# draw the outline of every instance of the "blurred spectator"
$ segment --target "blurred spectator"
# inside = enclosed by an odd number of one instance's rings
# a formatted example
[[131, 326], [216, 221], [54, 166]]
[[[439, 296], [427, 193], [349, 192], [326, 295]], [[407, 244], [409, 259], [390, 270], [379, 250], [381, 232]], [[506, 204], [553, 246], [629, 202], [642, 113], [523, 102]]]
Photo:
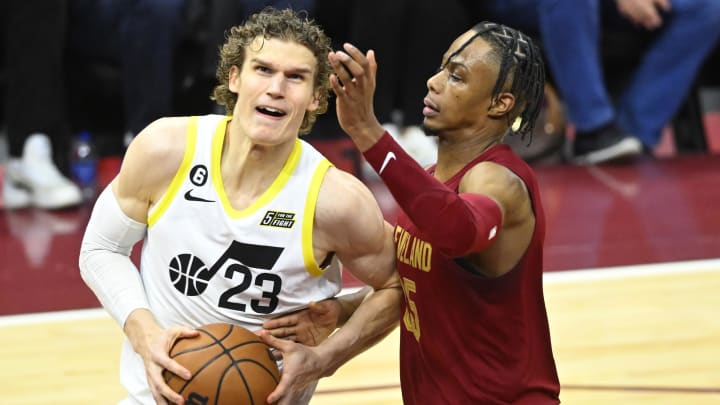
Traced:
[[[593, 164], [639, 154], [643, 145], [652, 149], [659, 141], [663, 127], [670, 122], [688, 93], [703, 62], [715, 46], [720, 35], [720, 2], [716, 0], [619, 0], [615, 1], [539, 0], [540, 27], [547, 58], [577, 132], [572, 152], [577, 163]], [[631, 78], [613, 105], [604, 81], [598, 47], [601, 30], [633, 30], [640, 35], [639, 31], [648, 30], [654, 33], [653, 40], [644, 53]]]
[[[437, 146], [435, 138], [426, 136], [421, 127], [423, 120], [422, 101], [427, 93], [427, 78], [432, 76], [441, 64], [441, 56], [455, 37], [459, 26], [468, 27], [472, 24], [458, 1], [447, 1], [440, 3], [433, 0], [398, 0], [390, 2], [383, 0], [356, 0], [352, 2], [348, 36], [342, 40], [350, 42], [362, 49], [374, 49], [380, 67], [377, 79], [375, 112], [379, 120], [388, 131], [418, 163], [424, 166], [437, 162]], [[432, 30], [428, 26], [428, 21], [433, 21]]]
[[[688, 93], [703, 62], [715, 46], [720, 35], [720, 2], [716, 0], [497, 0], [482, 3], [478, 11], [489, 18], [512, 24], [529, 32], [538, 33], [554, 80], [566, 105], [567, 113], [576, 130], [575, 141], [572, 147], [572, 159], [579, 164], [592, 164], [623, 159], [641, 154], [644, 148], [651, 149], [659, 143], [662, 129], [670, 122]], [[609, 89], [604, 73], [601, 47], [603, 36], [620, 31], [627, 38], [651, 36], [649, 43], [618, 95], [613, 94]]]
[[126, 144], [143, 128], [159, 117], [171, 115], [173, 111], [173, 94], [176, 51], [183, 34], [183, 20], [186, 0], [135, 0], [130, 2], [111, 0], [72, 0], [70, 12], [70, 45], [75, 52], [87, 57], [109, 61], [120, 66], [123, 90]]
[[58, 167], [65, 167], [67, 159], [69, 125], [65, 108], [65, 98], [63, 58], [67, 19], [67, 2], [63, 0], [9, 0], [4, 4], [7, 31], [5, 44], [7, 88], [5, 96], [6, 120], [9, 159], [4, 172], [3, 193], [4, 207], [11, 209], [33, 206], [46, 209], [55, 209], [76, 205], [81, 202], [81, 193], [77, 186], [63, 175]]

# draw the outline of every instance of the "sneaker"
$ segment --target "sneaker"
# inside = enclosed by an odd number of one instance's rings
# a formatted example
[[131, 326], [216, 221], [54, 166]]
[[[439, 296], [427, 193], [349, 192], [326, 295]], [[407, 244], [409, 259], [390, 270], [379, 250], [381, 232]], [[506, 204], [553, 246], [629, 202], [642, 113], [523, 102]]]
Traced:
[[0, 183], [2, 183], [2, 187], [0, 189], [0, 208], [9, 209], [20, 209], [28, 207], [31, 205], [31, 197], [29, 192], [21, 187], [20, 187], [14, 182], [4, 176], [2, 168], [0, 166]]
[[643, 150], [643, 145], [638, 139], [624, 131], [615, 124], [611, 123], [593, 131], [583, 132], [576, 133], [574, 142], [572, 148], [572, 161], [577, 164], [582, 164], [589, 165], [610, 162], [616, 162], [636, 157], [642, 154]]
[[43, 209], [59, 209], [79, 205], [82, 201], [82, 195], [77, 185], [62, 175], [53, 162], [50, 141], [45, 134], [31, 134], [25, 142], [22, 159], [11, 159], [7, 162], [6, 171], [6, 183], [12, 183], [29, 191], [30, 201], [33, 206]]

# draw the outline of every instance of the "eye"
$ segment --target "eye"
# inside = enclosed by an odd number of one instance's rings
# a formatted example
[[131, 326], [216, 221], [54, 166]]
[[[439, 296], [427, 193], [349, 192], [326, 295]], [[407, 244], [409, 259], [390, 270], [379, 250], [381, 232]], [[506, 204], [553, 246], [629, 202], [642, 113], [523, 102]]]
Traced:
[[449, 76], [450, 81], [457, 82], [462, 82], [462, 77], [459, 76], [459, 75], [452, 73], [450, 73]]
[[256, 71], [263, 74], [268, 74], [272, 73], [271, 69], [265, 66], [261, 65], [257, 65], [255, 68]]
[[290, 73], [286, 75], [287, 78], [293, 81], [301, 81], [305, 80], [305, 76], [301, 75], [303, 74], [294, 73]]

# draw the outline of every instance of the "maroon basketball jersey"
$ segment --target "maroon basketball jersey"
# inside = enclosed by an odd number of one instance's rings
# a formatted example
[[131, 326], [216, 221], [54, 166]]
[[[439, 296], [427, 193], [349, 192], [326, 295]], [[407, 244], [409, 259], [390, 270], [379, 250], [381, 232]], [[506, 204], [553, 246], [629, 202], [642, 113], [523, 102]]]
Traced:
[[399, 272], [402, 279], [405, 298], [401, 323], [401, 381], [404, 404], [559, 404], [559, 383], [552, 351], [542, 287], [543, 249], [545, 230], [545, 220], [536, 179], [530, 167], [506, 145], [497, 145], [484, 152], [445, 184], [457, 192], [459, 182], [467, 171], [479, 162], [489, 161], [505, 166], [523, 180], [529, 192], [537, 222], [530, 245], [519, 263], [509, 272], [499, 278], [486, 278], [468, 271], [454, 258], [443, 256], [425, 241], [404, 212], [400, 212], [395, 230]]

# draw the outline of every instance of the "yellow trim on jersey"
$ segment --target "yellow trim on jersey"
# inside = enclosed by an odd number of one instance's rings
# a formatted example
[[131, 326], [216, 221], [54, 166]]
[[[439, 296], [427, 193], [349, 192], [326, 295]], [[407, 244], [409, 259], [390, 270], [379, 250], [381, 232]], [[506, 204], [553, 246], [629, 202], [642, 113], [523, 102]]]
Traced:
[[222, 179], [221, 170], [221, 156], [226, 126], [230, 116], [227, 120], [223, 121], [216, 131], [213, 141], [212, 154], [212, 180], [225, 211], [229, 217], [235, 219], [249, 216], [273, 199], [280, 191], [289, 180], [297, 165], [300, 159], [302, 147], [299, 139], [296, 139], [293, 149], [290, 154], [281, 171], [267, 190], [248, 207], [242, 210], [237, 210], [232, 206], [226, 193]]
[[303, 218], [302, 231], [302, 249], [305, 265], [309, 274], [315, 277], [319, 277], [324, 274], [324, 270], [319, 267], [315, 259], [313, 245], [313, 230], [315, 210], [319, 194], [320, 187], [327, 171], [332, 165], [327, 159], [323, 159], [318, 165], [311, 181], [307, 196]]
[[187, 138], [184, 156], [182, 162], [168, 188], [160, 200], [151, 210], [148, 219], [148, 227], [152, 227], [167, 209], [177, 193], [190, 170], [192, 161], [195, 153], [197, 134], [198, 120], [197, 116], [189, 117], [187, 129]]

